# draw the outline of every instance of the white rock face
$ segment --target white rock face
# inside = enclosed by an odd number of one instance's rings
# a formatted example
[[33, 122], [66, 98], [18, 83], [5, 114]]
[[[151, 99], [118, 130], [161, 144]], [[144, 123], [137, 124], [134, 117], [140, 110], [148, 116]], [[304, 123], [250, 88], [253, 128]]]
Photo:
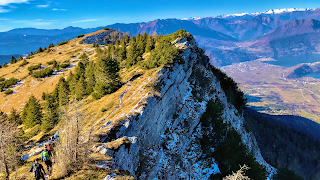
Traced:
[[[242, 135], [242, 140], [254, 155], [260, 164], [266, 166], [269, 173], [274, 173], [275, 169], [265, 162], [261, 155], [258, 147], [253, 136], [245, 131], [243, 127], [243, 117], [236, 115], [237, 111], [233, 106], [229, 104], [225, 95], [220, 86], [219, 82], [209, 68], [209, 60], [198, 48], [195, 41], [192, 37], [187, 40], [187, 38], [178, 39], [172, 44], [184, 50], [181, 56], [185, 62], [184, 64], [175, 64], [170, 68], [163, 68], [159, 73], [159, 82], [158, 84], [161, 88], [160, 97], [153, 96], [145, 99], [131, 111], [135, 111], [140, 114], [136, 117], [131, 117], [126, 119], [122, 126], [116, 134], [117, 138], [126, 137], [131, 141], [129, 146], [122, 145], [118, 150], [114, 151], [113, 158], [113, 167], [120, 170], [129, 171], [129, 173], [139, 179], [210, 179], [210, 175], [220, 173], [219, 166], [214, 158], [204, 158], [199, 140], [203, 134], [200, 121], [201, 116], [206, 110], [208, 101], [218, 99], [224, 107], [223, 118], [225, 122], [230, 122], [237, 132]], [[199, 86], [199, 82], [203, 82], [204, 86]], [[108, 152], [102, 149], [103, 153]]]

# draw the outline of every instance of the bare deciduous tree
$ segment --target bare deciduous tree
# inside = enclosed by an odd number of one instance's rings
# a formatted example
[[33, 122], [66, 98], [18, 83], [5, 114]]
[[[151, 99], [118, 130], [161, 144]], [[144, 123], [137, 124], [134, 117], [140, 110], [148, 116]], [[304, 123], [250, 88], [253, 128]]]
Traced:
[[247, 176], [245, 176], [245, 171], [250, 169], [250, 167], [248, 167], [248, 166], [244, 164], [242, 167], [240, 164], [240, 168], [237, 172], [233, 172], [233, 174], [231, 175], [229, 175], [222, 179], [225, 180], [249, 180], [251, 179]]
[[78, 106], [76, 102], [72, 105], [66, 106], [62, 111], [61, 118], [64, 123], [62, 126], [64, 128], [60, 130], [60, 136], [59, 141], [57, 145], [57, 154], [55, 159], [56, 163], [53, 169], [54, 176], [61, 177], [70, 172], [80, 167], [87, 159], [86, 154], [87, 149], [86, 143], [80, 140], [80, 131], [83, 125], [83, 121], [85, 117], [84, 113], [78, 110]]
[[0, 121], [0, 169], [4, 171], [6, 180], [9, 180], [9, 176], [10, 174], [9, 169], [12, 169], [16, 167], [20, 160], [20, 148], [19, 150], [20, 145], [18, 143], [19, 141], [16, 136], [17, 130], [17, 125], [15, 124], [9, 123], [1, 118]]

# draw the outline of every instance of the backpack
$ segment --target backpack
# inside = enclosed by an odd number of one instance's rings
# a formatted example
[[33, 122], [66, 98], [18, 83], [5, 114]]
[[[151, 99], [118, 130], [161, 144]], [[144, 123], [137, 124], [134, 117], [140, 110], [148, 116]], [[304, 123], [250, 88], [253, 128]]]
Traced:
[[42, 176], [41, 167], [39, 166], [42, 166], [38, 163], [34, 164], [34, 170], [33, 168], [34, 177], [36, 178], [40, 178]]
[[49, 144], [48, 146], [48, 150], [52, 151], [53, 149], [53, 148], [52, 144]]
[[48, 151], [43, 151], [42, 155], [43, 157], [43, 161], [48, 161], [49, 160], [49, 156]]

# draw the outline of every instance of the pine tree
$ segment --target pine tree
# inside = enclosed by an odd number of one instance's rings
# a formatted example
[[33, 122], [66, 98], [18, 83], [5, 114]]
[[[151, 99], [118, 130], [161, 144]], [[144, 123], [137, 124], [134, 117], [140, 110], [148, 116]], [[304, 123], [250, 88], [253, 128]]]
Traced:
[[132, 66], [136, 63], [137, 59], [137, 51], [136, 42], [136, 38], [133, 36], [130, 40], [129, 44], [129, 48], [127, 50], [127, 63], [126, 67], [128, 68]]
[[30, 55], [31, 56], [34, 54], [31, 50]]
[[54, 127], [54, 126], [58, 121], [58, 108], [56, 104], [54, 99], [53, 98], [50, 94], [47, 94], [45, 100], [45, 101], [43, 104], [43, 110], [44, 114], [42, 120], [41, 127], [42, 131], [46, 132]]
[[6, 62], [3, 64], [3, 68], [9, 67], [8, 66], [8, 64]]
[[23, 60], [23, 57], [22, 59], [21, 54], [17, 59], [17, 61]]
[[46, 98], [47, 94], [43, 91], [42, 96], [41, 95], [42, 100], [46, 100]]
[[102, 97], [107, 94], [111, 93], [118, 89], [118, 88], [121, 84], [119, 74], [118, 76], [118, 71], [120, 70], [118, 62], [109, 57], [106, 57], [108, 58], [98, 60], [95, 68], [95, 72], [96, 84], [95, 83], [93, 98], [98, 99]]
[[155, 41], [154, 43], [154, 38], [152, 36], [148, 36], [147, 38], [146, 49], [145, 47], [145, 52], [150, 52], [153, 48], [154, 50]]
[[138, 34], [136, 42], [137, 46], [137, 59], [138, 57], [137, 61], [140, 61], [143, 54], [145, 50], [146, 44], [145, 36], [146, 34], [144, 35]]
[[70, 74], [67, 79], [67, 82], [68, 84], [71, 97], [71, 99], [73, 99], [75, 95], [75, 89], [77, 82], [77, 80], [75, 76], [71, 71]]
[[125, 42], [123, 38], [122, 40], [121, 38], [120, 45], [118, 52], [119, 61], [122, 61], [126, 59], [126, 55], [127, 51], [126, 53], [126, 47], [127, 47]]
[[86, 54], [87, 53], [82, 53], [79, 58], [80, 58], [80, 62], [81, 62], [86, 66], [87, 66], [89, 62], [88, 57]]
[[118, 38], [115, 43], [115, 46], [119, 46], [120, 44], [120, 42]]
[[53, 68], [56, 69], [57, 72], [59, 68], [59, 66], [56, 60], [54, 60], [53, 63]]
[[128, 44], [130, 40], [129, 37], [126, 37], [125, 39], [125, 43]]
[[94, 91], [93, 89], [95, 85], [96, 80], [95, 79], [94, 70], [95, 72], [95, 67], [93, 62], [89, 62], [89, 64], [85, 72], [85, 76], [86, 88], [86, 94], [89, 95]]
[[12, 55], [11, 57], [10, 64], [15, 64], [17, 61]]
[[81, 76], [76, 85], [75, 90], [75, 97], [77, 100], [81, 100], [85, 94], [86, 88], [84, 78], [84, 76]]
[[83, 77], [85, 72], [85, 66], [82, 62], [78, 62], [78, 64], [76, 68], [75, 75], [76, 80], [78, 81], [80, 78], [81, 77]]
[[40, 46], [37, 52], [39, 53], [44, 51], [43, 50]]
[[9, 122], [12, 123], [22, 124], [22, 122], [19, 114], [13, 107], [8, 118]]
[[1, 64], [0, 66], [0, 70], [2, 68]]
[[48, 48], [44, 47], [43, 51], [48, 50], [46, 49]]
[[29, 99], [22, 112], [21, 119], [26, 128], [30, 128], [35, 126], [36, 125], [41, 123], [41, 119], [43, 115], [42, 114], [41, 110], [42, 110], [41, 106], [36, 98], [32, 95]]
[[49, 43], [48, 49], [54, 47], [54, 44], [52, 42], [50, 45]]
[[68, 83], [67, 83], [63, 77], [62, 76], [59, 80], [59, 106], [63, 106], [67, 104], [69, 101], [69, 96], [70, 92]]

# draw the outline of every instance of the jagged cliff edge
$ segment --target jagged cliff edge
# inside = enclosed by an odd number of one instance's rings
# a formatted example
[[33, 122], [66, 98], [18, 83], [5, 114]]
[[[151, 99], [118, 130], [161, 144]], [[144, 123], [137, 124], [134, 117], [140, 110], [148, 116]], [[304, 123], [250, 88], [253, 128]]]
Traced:
[[225, 94], [220, 85], [219, 81], [214, 75], [211, 69], [208, 58], [199, 47], [192, 36], [182, 38], [178, 38], [172, 44], [184, 52], [180, 53], [184, 63], [175, 63], [170, 68], [166, 67], [160, 70], [157, 77], [153, 77], [158, 83], [160, 96], [150, 91], [141, 100], [130, 112], [135, 112], [136, 116], [128, 116], [121, 121], [113, 129], [113, 138], [107, 136], [101, 140], [104, 143], [111, 139], [115, 139], [124, 138], [128, 139], [129, 143], [123, 144], [118, 150], [112, 150], [105, 148], [104, 144], [93, 147], [101, 153], [109, 155], [112, 159], [112, 168], [128, 171], [132, 175], [138, 179], [210, 179], [210, 175], [220, 173], [219, 166], [213, 158], [203, 158], [203, 153], [201, 150], [201, 145], [198, 140], [205, 132], [202, 131], [200, 119], [202, 115], [206, 110], [208, 102], [212, 100], [219, 100], [223, 108], [223, 112], [222, 117], [224, 121], [230, 123], [235, 130], [241, 135], [241, 139], [248, 149], [254, 156], [259, 164], [263, 165], [266, 169], [269, 175], [268, 180], [277, 170], [267, 163], [263, 158], [253, 135], [245, 130], [243, 125], [244, 119], [233, 105], [229, 103]]

